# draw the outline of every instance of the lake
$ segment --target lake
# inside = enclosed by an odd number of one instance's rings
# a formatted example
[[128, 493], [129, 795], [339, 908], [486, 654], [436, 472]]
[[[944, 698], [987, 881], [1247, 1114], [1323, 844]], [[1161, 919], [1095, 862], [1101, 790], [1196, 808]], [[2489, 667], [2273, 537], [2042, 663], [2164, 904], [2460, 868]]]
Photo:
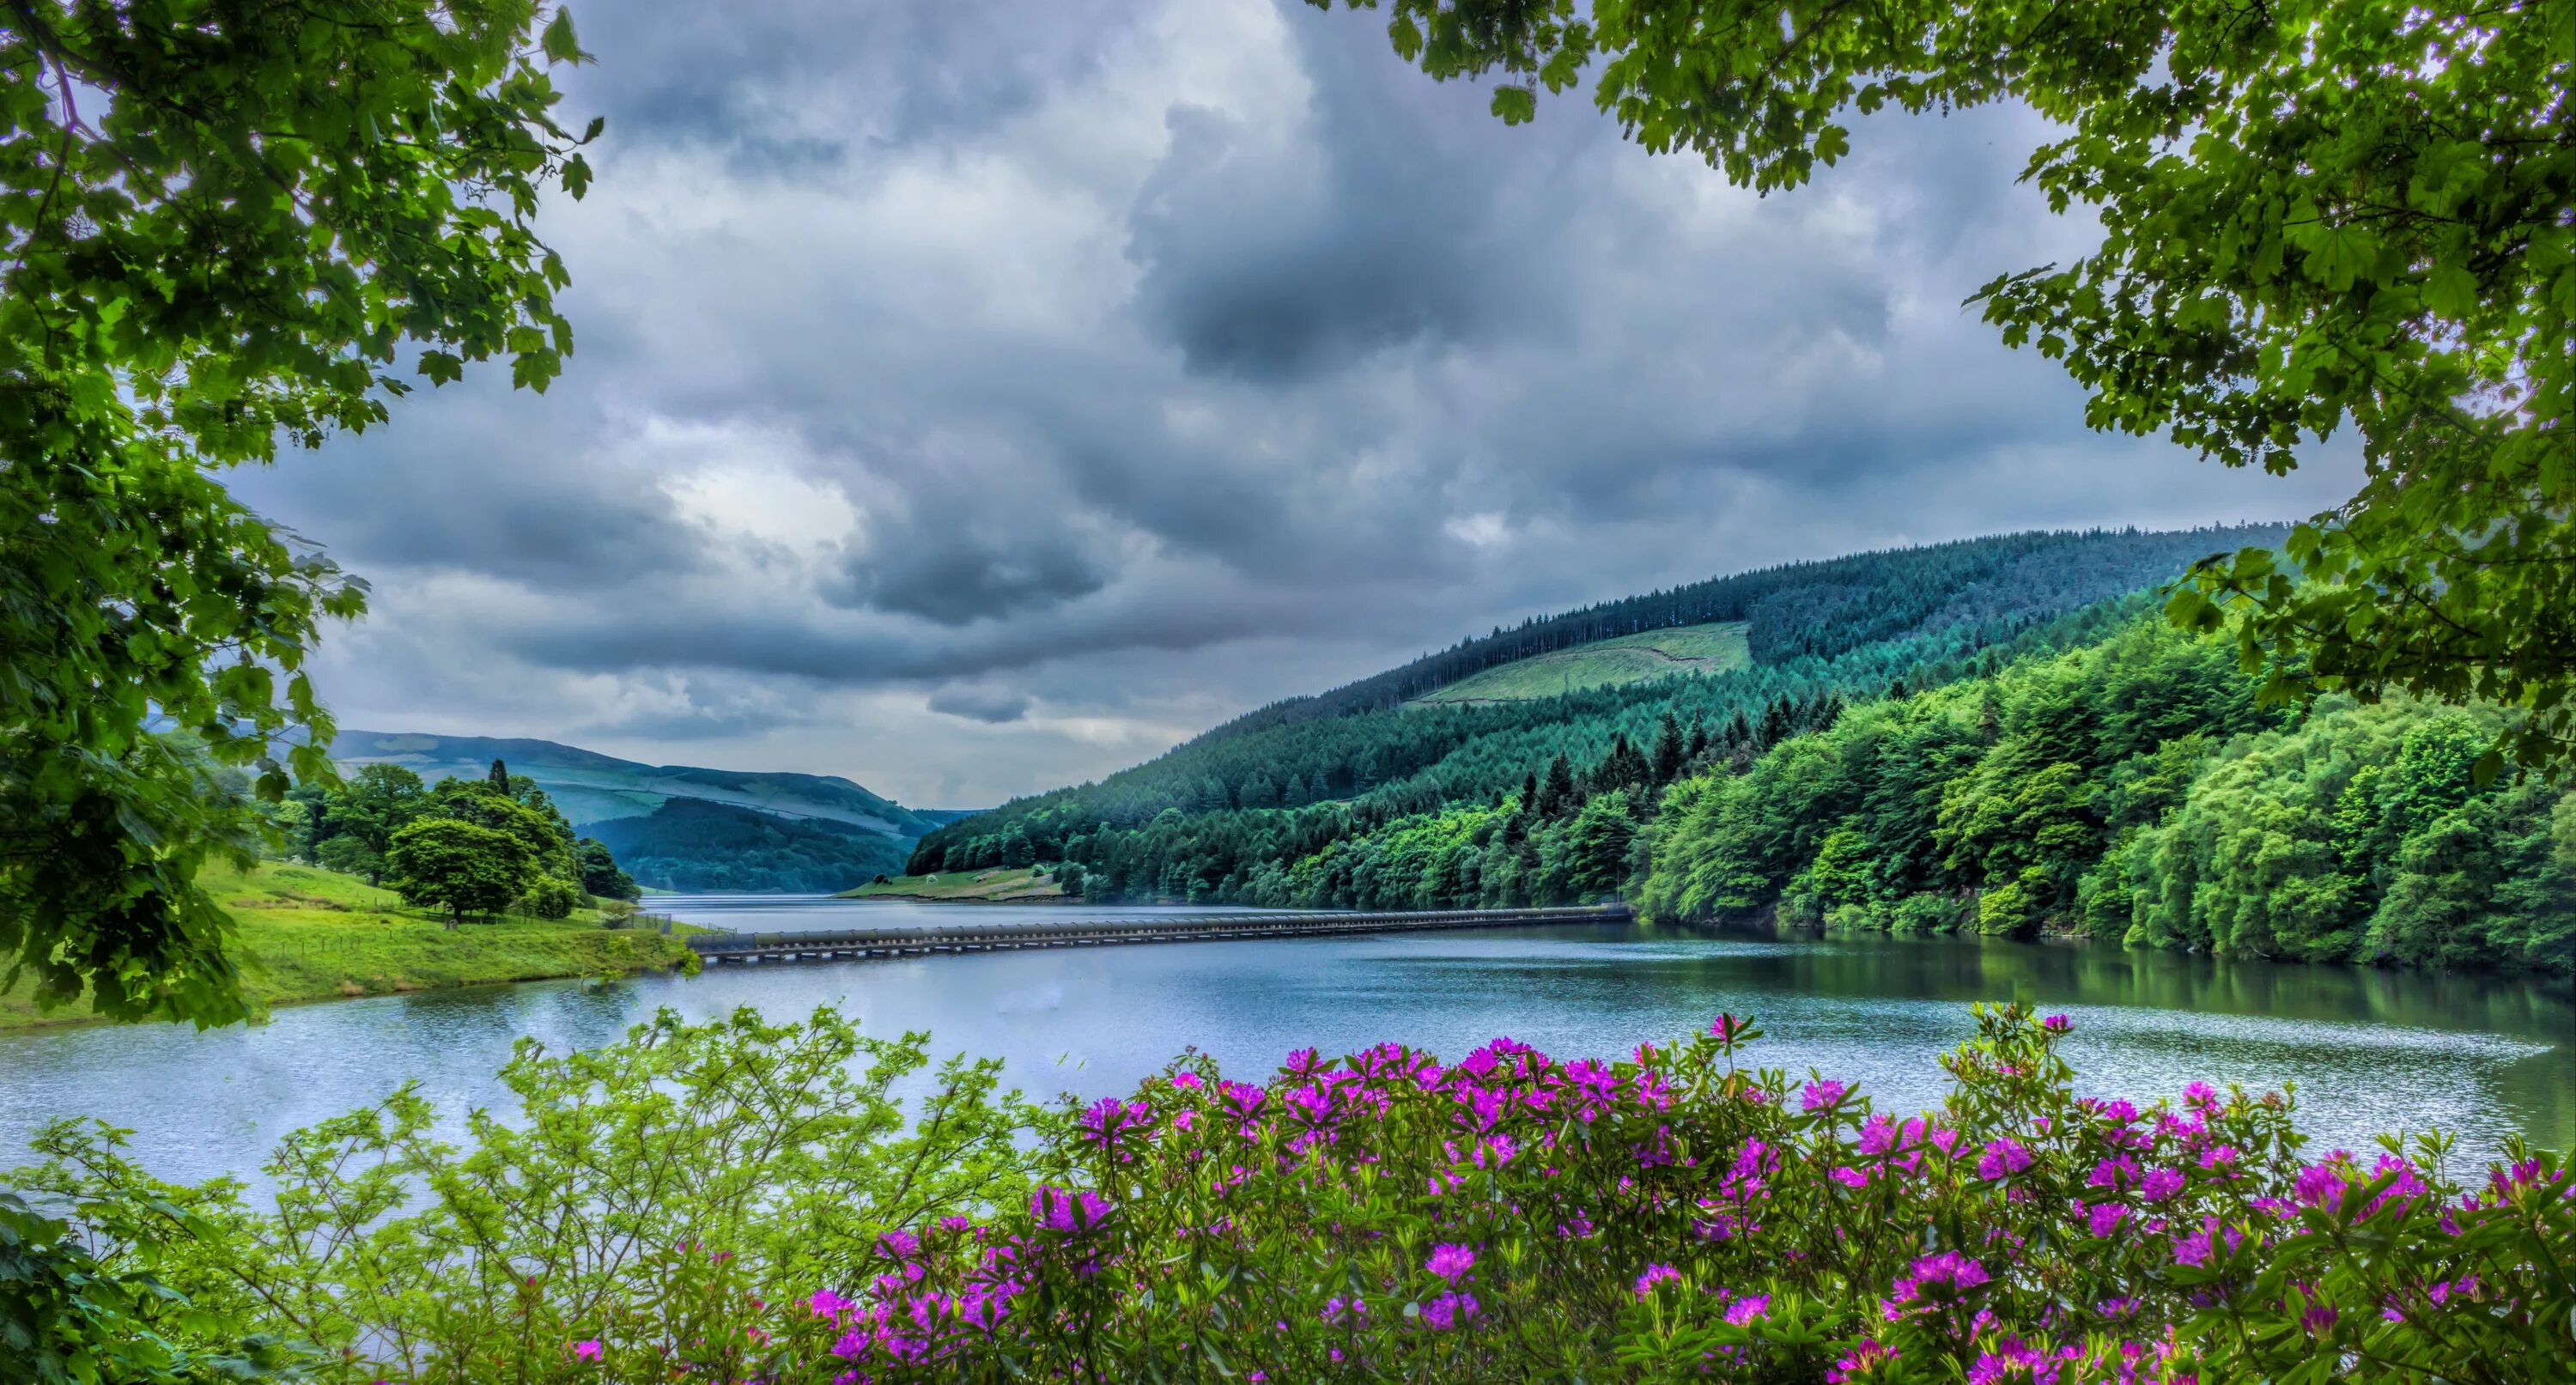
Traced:
[[[2567, 983], [2287, 966], [2083, 945], [1867, 936], [1779, 939], [1584, 925], [957, 955], [915, 959], [711, 968], [705, 975], [429, 992], [293, 1007], [258, 1027], [199, 1033], [181, 1026], [86, 1027], [0, 1036], [0, 1169], [15, 1164], [29, 1132], [51, 1117], [90, 1113], [135, 1130], [134, 1151], [160, 1176], [186, 1180], [254, 1170], [280, 1133], [365, 1104], [415, 1077], [451, 1118], [500, 1094], [492, 1072], [523, 1034], [558, 1049], [604, 1043], [661, 1005], [700, 1017], [751, 1004], [779, 1017], [837, 1005], [878, 1033], [929, 1029], [935, 1051], [1002, 1055], [1017, 1083], [1033, 1093], [1121, 1091], [1192, 1044], [1239, 1072], [1267, 1072], [1288, 1050], [1313, 1045], [1331, 1054], [1394, 1038], [1452, 1057], [1505, 1033], [1564, 1057], [1625, 1054], [1635, 1043], [1684, 1035], [1722, 1010], [1755, 1016], [1768, 1033], [1752, 1052], [1758, 1063], [1855, 1079], [1887, 1109], [1910, 1111], [1937, 1101], [1946, 1082], [1934, 1059], [1971, 1032], [1970, 1001], [2016, 999], [2074, 1018], [2067, 1049], [2086, 1092], [2139, 1098], [2176, 1094], [2193, 1079], [2298, 1088], [2301, 1127], [2320, 1141], [2360, 1148], [2379, 1129], [2445, 1127], [2482, 1155], [2515, 1131], [2554, 1148], [2576, 1147], [2576, 997]], [[1075, 908], [698, 897], [654, 899], [652, 909], [747, 931], [1078, 919]]]

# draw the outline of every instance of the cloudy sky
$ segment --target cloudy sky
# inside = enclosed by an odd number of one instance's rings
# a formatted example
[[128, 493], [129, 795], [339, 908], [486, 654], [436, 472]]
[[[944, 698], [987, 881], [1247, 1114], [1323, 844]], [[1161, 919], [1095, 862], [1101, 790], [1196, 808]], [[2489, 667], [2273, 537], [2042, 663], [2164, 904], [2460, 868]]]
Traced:
[[393, 425], [237, 479], [247, 497], [372, 581], [373, 614], [331, 638], [318, 673], [345, 726], [546, 737], [652, 761], [841, 773], [916, 806], [969, 806], [1110, 772], [1254, 704], [1326, 687], [1521, 616], [1783, 560], [2039, 525], [2183, 525], [2312, 513], [2354, 488], [2351, 453], [2329, 448], [2292, 480], [2226, 473], [2162, 443], [2088, 434], [2078, 393], [2042, 358], [2006, 350], [1960, 301], [1990, 276], [2080, 252], [2087, 235], [2012, 181], [2044, 127], [2023, 111], [1861, 122], [1854, 157], [1799, 192], [1756, 199], [1688, 159], [1644, 156], [1579, 99], [1545, 102], [1535, 126], [1502, 127], [1473, 87], [1432, 84], [1388, 53], [1380, 19], [1279, 0], [770, 0], [758, 5], [579, 0], [573, 14], [597, 63], [568, 77], [572, 117], [607, 116], [591, 195], [550, 209], [543, 228], [571, 265], [578, 352], [546, 396], [510, 391], [502, 369], [400, 403]]

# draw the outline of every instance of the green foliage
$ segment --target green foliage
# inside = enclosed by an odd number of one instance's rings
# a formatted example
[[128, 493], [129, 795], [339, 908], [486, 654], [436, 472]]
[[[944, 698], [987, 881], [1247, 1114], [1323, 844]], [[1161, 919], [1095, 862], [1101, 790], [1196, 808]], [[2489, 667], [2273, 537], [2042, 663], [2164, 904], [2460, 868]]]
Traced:
[[[68, 1222], [36, 1214], [18, 1193], [0, 1191], [0, 1374], [23, 1385], [196, 1385], [200, 1382], [301, 1379], [316, 1353], [263, 1332], [249, 1332], [162, 1283], [150, 1270], [158, 1256], [153, 1245], [137, 1246], [105, 1266]], [[206, 1222], [172, 1208], [172, 1219], [201, 1234], [213, 1230]]]
[[410, 904], [449, 910], [451, 928], [468, 913], [491, 914], [506, 908], [542, 878], [537, 860], [522, 842], [505, 831], [454, 818], [424, 818], [396, 832], [386, 859], [390, 885]]
[[580, 873], [579, 886], [585, 892], [598, 898], [631, 901], [641, 898], [641, 887], [617, 862], [611, 850], [596, 838], [584, 837], [575, 843], [575, 853]]
[[80, 999], [114, 1019], [161, 1015], [217, 1024], [244, 1016], [223, 913], [193, 882], [213, 857], [246, 858], [261, 823], [244, 790], [273, 798], [294, 778], [323, 778], [331, 726], [302, 669], [323, 619], [360, 611], [363, 588], [230, 497], [212, 470], [379, 423], [416, 374], [443, 383], [472, 361], [508, 356], [516, 383], [542, 388], [572, 341], [552, 302], [566, 271], [531, 229], [541, 189], [556, 182], [578, 196], [590, 177], [578, 135], [556, 125], [546, 63], [576, 57], [560, 15], [540, 39], [541, 9], [529, 0], [464, 5], [317, 0], [286, 13], [254, 0], [141, 0], [111, 5], [12, 0], [0, 30], [0, 232], [12, 246], [0, 282], [0, 756], [0, 952], [53, 1004]]
[[2428, 967], [2501, 963], [2566, 971], [2576, 947], [2576, 860], [2564, 824], [2576, 820], [2576, 795], [2522, 775], [2480, 786], [2473, 770], [2502, 720], [2494, 712], [2438, 713], [2417, 703], [2332, 707], [2297, 729], [2255, 739], [2220, 756], [2171, 817], [2136, 836], [2120, 865], [2136, 896], [2128, 937], [2143, 943], [2324, 959], [2385, 958]]
[[1990, 934], [2085, 933], [2147, 945], [2310, 960], [2576, 969], [2576, 875], [2558, 835], [2573, 792], [2525, 775], [2480, 784], [2475, 766], [2510, 718], [2492, 708], [2445, 712], [2414, 702], [2367, 706], [2328, 698], [2295, 719], [2260, 704], [2258, 680], [2237, 670], [2225, 644], [2144, 622], [2100, 644], [2018, 664], [1995, 676], [1855, 708], [1829, 728], [1783, 741], [1743, 771], [1685, 781], [1664, 797], [1634, 900], [1648, 916], [1709, 919], [1777, 905], [1783, 922], [1910, 930], [1972, 927]]
[[729, 1286], [757, 1284], [781, 1293], [859, 1274], [883, 1233], [1017, 1202], [1030, 1156], [1016, 1142], [1045, 1119], [998, 1085], [999, 1063], [951, 1060], [930, 1071], [923, 1035], [867, 1039], [837, 1013], [822, 1009], [800, 1024], [771, 1025], [748, 1011], [694, 1026], [666, 1011], [616, 1045], [557, 1056], [524, 1039], [501, 1075], [519, 1105], [509, 1119], [478, 1110], [466, 1119], [463, 1144], [415, 1089], [288, 1137], [266, 1168], [268, 1191], [257, 1204], [236, 1179], [185, 1188], [158, 1182], [124, 1156], [122, 1131], [70, 1120], [50, 1126], [35, 1143], [47, 1164], [11, 1175], [12, 1185], [75, 1207], [103, 1274], [128, 1275], [148, 1264], [163, 1288], [193, 1304], [192, 1336], [254, 1324], [328, 1349], [308, 1378], [343, 1385], [393, 1378], [421, 1385], [600, 1378], [571, 1355], [572, 1340], [604, 1336], [681, 1353], [707, 1345], [707, 1316]]
[[541, 876], [530, 886], [518, 905], [535, 918], [546, 920], [562, 920], [588, 903], [588, 897], [577, 884], [551, 876]]
[[1493, 109], [1510, 123], [1533, 118], [1537, 87], [1561, 92], [1591, 77], [1596, 102], [1649, 151], [1694, 151], [1740, 186], [1791, 189], [1848, 152], [1850, 112], [1939, 110], [2017, 99], [2058, 123], [2024, 171], [2061, 213], [2080, 204], [2104, 234], [2080, 260], [1997, 277], [1974, 298], [2010, 345], [2035, 345], [2087, 387], [2092, 426], [2172, 438], [2228, 465], [2290, 471], [2301, 443], [2350, 423], [2361, 433], [2369, 475], [2359, 496], [2293, 531], [2286, 568], [2265, 548], [2210, 562], [2170, 608], [2177, 622], [2203, 629], [2228, 621], [2273, 695], [2343, 687], [2372, 700], [2393, 689], [2525, 708], [2531, 715], [2499, 728], [2526, 765], [2570, 751], [2576, 728], [2576, 452], [2568, 441], [2576, 336], [2576, 143], [2564, 107], [2575, 53], [2563, 0], [2363, 0], [2285, 7], [2023, 0], [1899, 0], [1786, 6], [1755, 0], [1386, 0], [1396, 52], [1437, 78], [1502, 74]]
[[[1908, 1118], [1835, 1081], [1740, 1064], [1761, 1031], [1737, 1017], [1620, 1060], [1562, 1061], [1502, 1038], [1452, 1064], [1390, 1042], [1336, 1060], [1301, 1051], [1261, 1085], [1226, 1080], [1205, 1056], [1186, 1056], [1127, 1095], [1051, 1116], [995, 1093], [996, 1065], [951, 1062], [925, 1083], [923, 1036], [864, 1042], [830, 1010], [786, 1027], [747, 1014], [693, 1027], [666, 1013], [616, 1046], [554, 1058], [525, 1041], [503, 1076], [521, 1103], [514, 1119], [476, 1112], [455, 1149], [414, 1090], [286, 1139], [256, 1201], [237, 1180], [174, 1187], [131, 1164], [115, 1131], [63, 1121], [37, 1139], [46, 1163], [13, 1181], [71, 1207], [108, 1274], [149, 1262], [211, 1330], [287, 1332], [336, 1352], [310, 1368], [328, 1385], [634, 1381], [1207, 1380], [2061, 1381], [2066, 1385], [2353, 1379], [2519, 1385], [2575, 1370], [2576, 1202], [2563, 1158], [2510, 1145], [2479, 1177], [2438, 1134], [2309, 1160], [2286, 1097], [2192, 1085], [2177, 1102], [2076, 1098], [2060, 1019], [1980, 1005], [1975, 1038], [1941, 1060], [1954, 1085], [1939, 1107]], [[892, 1093], [927, 1089], [909, 1114]]]

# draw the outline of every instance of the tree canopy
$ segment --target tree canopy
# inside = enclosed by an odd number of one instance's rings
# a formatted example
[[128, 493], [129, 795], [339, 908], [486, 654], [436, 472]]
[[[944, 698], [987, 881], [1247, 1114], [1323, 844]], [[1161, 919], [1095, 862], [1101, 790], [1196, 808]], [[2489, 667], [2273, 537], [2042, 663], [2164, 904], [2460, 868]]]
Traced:
[[364, 588], [229, 495], [214, 471], [376, 424], [416, 380], [452, 381], [469, 361], [508, 357], [516, 383], [542, 389], [573, 342], [553, 299], [567, 273], [532, 225], [547, 186], [580, 196], [590, 176], [579, 147], [597, 132], [558, 125], [548, 65], [580, 57], [569, 19], [530, 0], [314, 0], [285, 9], [262, 0], [7, 0], [0, 13], [0, 574], [0, 955], [50, 1003], [87, 996], [101, 1015], [223, 1022], [243, 1017], [221, 909], [192, 882], [208, 853], [247, 848], [258, 825], [242, 789], [274, 797], [294, 778], [326, 776], [330, 724], [302, 669], [324, 618], [358, 613]]
[[2100, 245], [2079, 260], [2002, 274], [1972, 298], [2012, 345], [2036, 345], [2086, 387], [2094, 427], [2169, 436], [2227, 465], [2290, 471], [2307, 441], [2356, 427], [2368, 467], [2359, 495], [2294, 530], [2284, 567], [2267, 548], [2212, 559], [2169, 611], [2187, 626], [2230, 625], [2274, 697], [2340, 687], [2370, 699], [2395, 689], [2527, 708], [2499, 747], [2534, 765], [2576, 750], [2576, 451], [2568, 431], [2576, 270], [2576, 125], [2566, 108], [2576, 31], [2561, 0], [2318, 0], [2274, 5], [2116, 0], [1382, 0], [1396, 52], [1435, 78], [1490, 77], [1497, 116], [1532, 120], [1541, 94], [1583, 85], [1643, 148], [1696, 153], [1735, 182], [1766, 192], [1793, 188], [1849, 152], [1852, 116], [2022, 101], [2056, 124], [2023, 173], [2062, 212], [2081, 204], [2103, 227]]

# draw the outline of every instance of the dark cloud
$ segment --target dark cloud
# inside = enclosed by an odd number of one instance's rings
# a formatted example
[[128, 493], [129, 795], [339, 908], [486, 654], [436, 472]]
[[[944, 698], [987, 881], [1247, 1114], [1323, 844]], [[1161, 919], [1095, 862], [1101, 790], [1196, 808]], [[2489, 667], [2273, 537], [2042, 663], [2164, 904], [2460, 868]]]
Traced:
[[839, 577], [821, 587], [821, 596], [836, 605], [869, 607], [888, 613], [918, 616], [947, 627], [1042, 610], [1100, 591], [1108, 580], [1095, 560], [1056, 533], [1035, 527], [1024, 535], [989, 540], [983, 543], [950, 541], [883, 545], [892, 551], [866, 553], [852, 559]]
[[1373, 352], [1406, 344], [1464, 345], [1507, 331], [1538, 332], [1556, 319], [1552, 300], [1567, 279], [1543, 262], [1575, 205], [1549, 191], [1580, 175], [1577, 160], [1612, 136], [1584, 120], [1538, 132], [1507, 130], [1482, 110], [1488, 95], [1470, 84], [1434, 85], [1399, 69], [1375, 25], [1308, 22], [1293, 15], [1286, 27], [1312, 89], [1300, 130], [1180, 103], [1168, 112], [1169, 150], [1145, 182], [1129, 220], [1129, 253], [1143, 271], [1136, 308], [1147, 324], [1178, 346], [1191, 369], [1263, 382], [1290, 382], [1348, 369]]
[[980, 0], [713, 8], [663, 0], [577, 5], [593, 64], [568, 75], [567, 113], [610, 117], [590, 198], [549, 208], [545, 231], [569, 262], [581, 350], [545, 397], [509, 390], [499, 370], [400, 402], [392, 425], [237, 479], [247, 496], [375, 582], [374, 615], [323, 647], [321, 684], [348, 724], [571, 738], [642, 759], [840, 772], [916, 803], [984, 803], [1128, 765], [1248, 705], [1333, 684], [1521, 616], [1775, 561], [2042, 524], [2175, 524], [2309, 512], [2341, 497], [2357, 467], [2341, 448], [2289, 483], [2204, 468], [2163, 443], [2089, 433], [2079, 393], [2049, 361], [2004, 348], [1961, 300], [1992, 275], [2078, 254], [2092, 231], [2012, 182], [2046, 125], [2021, 109], [1861, 121], [1852, 157], [1798, 191], [1755, 199], [1686, 159], [1645, 156], [1578, 95], [1543, 101], [1535, 125], [1503, 127], [1473, 83], [1431, 83], [1388, 53], [1382, 23], [1289, 0]]
[[926, 704], [931, 711], [989, 724], [1000, 724], [1018, 721], [1026, 716], [1032, 704], [1027, 694], [1005, 689], [968, 686], [941, 687], [930, 695]]
[[1022, 0], [946, 0], [929, 6], [902, 0], [770, 0], [753, 6], [690, 5], [661, 0], [592, 0], [576, 15], [584, 45], [597, 61], [566, 78], [570, 110], [606, 116], [617, 141], [705, 143], [783, 166], [829, 164], [854, 144], [953, 138], [1026, 114], [1056, 89], [1094, 69], [1102, 45], [1132, 23], [1134, 8], [1106, 0], [1048, 0], [1046, 21], [1033, 23]]
[[446, 568], [561, 589], [609, 588], [644, 574], [690, 570], [698, 565], [700, 536], [681, 523], [655, 475], [600, 445], [602, 422], [577, 401], [559, 398], [550, 412], [539, 396], [513, 393], [498, 370], [413, 396], [419, 407], [396, 406], [401, 424], [335, 440], [320, 452], [287, 452], [275, 467], [236, 473], [231, 484], [256, 509], [286, 517], [334, 550], [373, 567]]

